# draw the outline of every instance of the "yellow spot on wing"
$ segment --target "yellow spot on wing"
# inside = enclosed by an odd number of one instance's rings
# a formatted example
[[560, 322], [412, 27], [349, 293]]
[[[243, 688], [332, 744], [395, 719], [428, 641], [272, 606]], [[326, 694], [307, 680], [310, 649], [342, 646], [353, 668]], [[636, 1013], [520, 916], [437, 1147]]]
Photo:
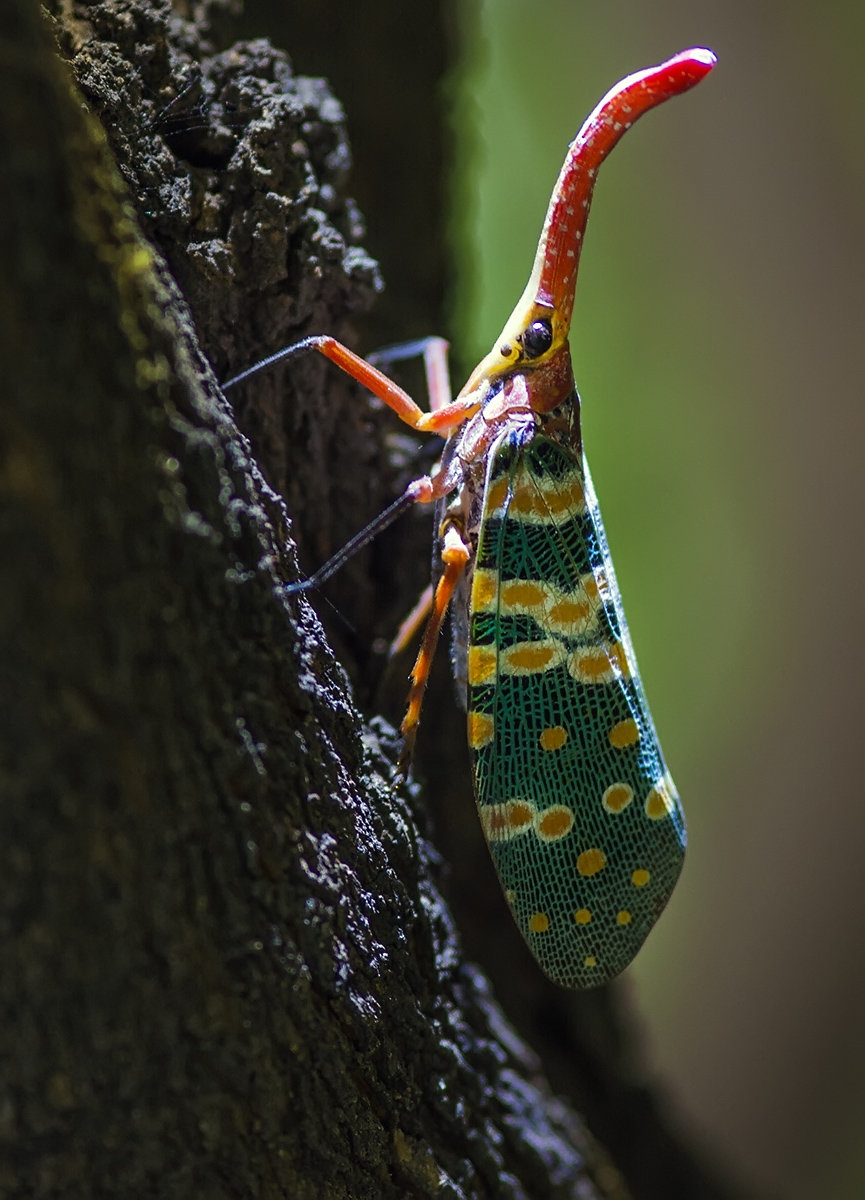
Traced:
[[524, 832], [532, 825], [535, 813], [534, 807], [529, 801], [519, 800], [512, 800], [507, 802], [506, 806], [508, 825], [513, 832]]
[[555, 631], [568, 632], [575, 634], [584, 630], [592, 615], [592, 611], [588, 599], [578, 598], [565, 598], [551, 606], [544, 616], [544, 624]]
[[468, 659], [468, 682], [473, 685], [487, 682], [495, 675], [497, 663], [497, 657], [495, 649], [489, 646], [473, 646], [469, 648]]
[[619, 641], [598, 646], [578, 647], [568, 656], [567, 667], [572, 676], [580, 682], [588, 684], [602, 684], [611, 682], [618, 678], [631, 678], [631, 670], [623, 644]]
[[632, 921], [632, 914], [627, 910], [622, 910], [618, 912], [616, 919], [619, 926], [626, 926]]
[[471, 601], [474, 609], [479, 610], [489, 608], [496, 596], [498, 591], [499, 577], [496, 571], [484, 568], [475, 569], [473, 580]]
[[647, 869], [639, 868], [634, 871], [631, 877], [633, 885], [637, 887], [643, 887], [650, 881], [650, 873]]
[[601, 871], [606, 866], [606, 856], [602, 850], [598, 848], [591, 848], [581, 853], [577, 859], [577, 869], [580, 875], [586, 877], [590, 877]]
[[521, 580], [512, 580], [503, 584], [501, 588], [501, 599], [503, 608], [507, 611], [514, 610], [531, 609], [543, 603], [547, 594], [544, 585], [538, 582]]
[[546, 932], [549, 927], [549, 918], [545, 913], [539, 912], [535, 912], [529, 919], [529, 929], [535, 933], [541, 933]]
[[567, 667], [570, 674], [580, 682], [588, 684], [602, 684], [612, 682], [615, 677], [615, 673], [607, 650], [603, 647], [579, 647], [568, 656]]
[[478, 712], [470, 712], [467, 719], [468, 725], [468, 737], [469, 745], [474, 749], [478, 749], [486, 745], [492, 740], [494, 733], [494, 725], [492, 717], [487, 714]]
[[498, 595], [500, 611], [509, 615], [527, 614], [550, 634], [574, 636], [586, 632], [597, 623], [595, 606], [579, 585], [573, 592], [565, 592], [546, 582], [539, 580], [511, 579], [501, 583]]
[[534, 482], [530, 483], [523, 481], [518, 484], [513, 493], [508, 513], [512, 517], [538, 517], [547, 518], [549, 514], [540, 497]]
[[580, 925], [585, 925], [591, 922], [592, 916], [591, 912], [587, 908], [583, 908], [576, 911], [574, 915], [575, 922]]
[[585, 498], [581, 482], [575, 472], [569, 478], [570, 480], [566, 487], [545, 488], [543, 494], [549, 512], [555, 517], [561, 517], [582, 512], [585, 506]]
[[632, 719], [626, 719], [612, 726], [608, 733], [609, 742], [614, 748], [621, 749], [634, 744], [639, 740], [640, 734], [636, 721]]
[[485, 502], [485, 506], [487, 515], [492, 514], [496, 510], [502, 508], [507, 497], [509, 485], [509, 479], [506, 474], [491, 484], [486, 493]]
[[479, 815], [484, 833], [489, 841], [503, 841], [524, 833], [531, 829], [535, 818], [535, 810], [532, 802], [522, 799], [513, 799], [504, 803], [479, 806]]
[[542, 841], [549, 842], [556, 841], [568, 835], [573, 827], [575, 819], [573, 811], [564, 805], [555, 805], [536, 815], [535, 829], [538, 836]]
[[555, 726], [544, 729], [540, 735], [539, 740], [540, 745], [543, 750], [550, 752], [558, 750], [564, 746], [568, 739], [568, 734], [566, 729], [561, 726]]
[[564, 649], [559, 642], [548, 641], [523, 642], [502, 649], [500, 665], [501, 670], [513, 674], [530, 674], [544, 671], [558, 665], [564, 659]]
[[587, 574], [581, 578], [581, 586], [587, 597], [594, 605], [600, 602], [600, 590], [597, 580], [593, 574]]
[[672, 812], [674, 804], [671, 792], [665, 780], [661, 780], [650, 790], [646, 798], [644, 807], [647, 816], [652, 820], [659, 820], [665, 818]]
[[518, 480], [513, 492], [508, 512], [509, 517], [519, 520], [546, 522], [552, 520], [562, 520], [582, 514], [585, 509], [585, 498], [579, 474], [575, 471], [562, 481], [539, 477]]
[[508, 836], [508, 827], [506, 813], [502, 805], [488, 805], [480, 809], [480, 818], [483, 830], [489, 840], [499, 840]]
[[626, 650], [624, 644], [620, 641], [613, 643], [610, 649], [611, 653], [611, 657], [621, 677], [625, 679], [630, 679], [632, 675], [631, 665], [628, 659]]
[[593, 956], [586, 956], [583, 963], [584, 967], [589, 968], [594, 968], [597, 964], [597, 959]]
[[633, 789], [625, 782], [616, 782], [608, 787], [602, 795], [602, 803], [605, 810], [612, 814], [620, 813], [630, 804], [634, 796]]

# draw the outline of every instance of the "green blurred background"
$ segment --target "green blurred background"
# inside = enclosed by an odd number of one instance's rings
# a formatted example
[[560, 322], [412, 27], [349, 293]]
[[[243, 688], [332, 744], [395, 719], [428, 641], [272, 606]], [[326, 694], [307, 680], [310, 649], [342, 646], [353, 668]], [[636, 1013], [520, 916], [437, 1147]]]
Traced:
[[[569, 142], [583, 117], [617, 79], [693, 44], [716, 51], [720, 66], [694, 91], [645, 117], [601, 170], [582, 263], [572, 341], [587, 446], [644, 679], [664, 749], [686, 806], [691, 843], [684, 876], [667, 912], [629, 974], [653, 1066], [678, 1114], [732, 1170], [773, 1196], [851, 1200], [865, 1196], [865, 1029], [863, 727], [863, 440], [863, 206], [865, 179], [861, 52], [865, 41], [865, 5], [850, 2], [653, 0], [601, 4], [580, 0], [469, 0], [453, 7], [455, 71], [443, 82], [451, 102], [453, 150], [445, 183], [453, 251], [449, 329], [457, 363], [465, 370], [487, 350], [524, 286], [552, 185]], [[360, 87], [382, 93], [381, 128], [411, 116], [411, 81], [383, 42], [378, 60], [346, 64]], [[423, 333], [408, 323], [389, 329], [388, 341]], [[398, 153], [424, 154], [421, 129]], [[370, 251], [377, 253], [374, 216], [368, 205]], [[320, 69], [294, 56], [299, 72]]]
[[865, 128], [862, 94], [865, 5], [657, 0], [652, 4], [487, 0], [462, 21], [464, 60], [454, 112], [460, 150], [451, 227], [466, 269], [453, 303], [474, 359], [487, 349], [524, 285], [551, 185], [578, 122], [617, 78], [694, 44], [714, 48], [720, 65], [695, 91], [648, 115], [625, 139], [601, 171], [582, 261], [572, 341], [587, 447], [640, 662], [659, 732], [689, 816], [690, 849], [685, 874], [667, 912], [632, 970], [655, 1068], [668, 1083], [671, 1100], [728, 1164], [776, 1196], [848, 1198], [865, 1196], [865, 953], [865, 799], [862, 792], [865, 525], [861, 495], [865, 414], [863, 313]]

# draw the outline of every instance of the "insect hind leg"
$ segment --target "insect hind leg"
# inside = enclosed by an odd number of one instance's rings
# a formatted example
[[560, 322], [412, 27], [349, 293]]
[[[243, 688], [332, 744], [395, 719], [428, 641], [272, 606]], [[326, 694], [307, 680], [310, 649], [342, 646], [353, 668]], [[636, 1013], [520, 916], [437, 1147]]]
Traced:
[[423, 358], [430, 412], [436, 412], [450, 404], [452, 399], [448, 362], [449, 343], [443, 338], [436, 336], [430, 336], [423, 338], [397, 344], [380, 349], [369, 355], [367, 361], [376, 366], [417, 357]]

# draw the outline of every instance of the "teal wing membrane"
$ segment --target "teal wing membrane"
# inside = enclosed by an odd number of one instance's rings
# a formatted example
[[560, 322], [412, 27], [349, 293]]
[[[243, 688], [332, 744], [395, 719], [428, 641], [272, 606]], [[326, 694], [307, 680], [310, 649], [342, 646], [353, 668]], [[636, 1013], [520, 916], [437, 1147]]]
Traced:
[[686, 839], [683, 813], [660, 750], [636, 666], [598, 507], [584, 461], [554, 439], [513, 429], [500, 440], [489, 461], [472, 589], [468, 660], [469, 740], [473, 750], [476, 797], [482, 826], [516, 922], [545, 973], [560, 986], [587, 988], [606, 982], [629, 965], [669, 899], [682, 866]]

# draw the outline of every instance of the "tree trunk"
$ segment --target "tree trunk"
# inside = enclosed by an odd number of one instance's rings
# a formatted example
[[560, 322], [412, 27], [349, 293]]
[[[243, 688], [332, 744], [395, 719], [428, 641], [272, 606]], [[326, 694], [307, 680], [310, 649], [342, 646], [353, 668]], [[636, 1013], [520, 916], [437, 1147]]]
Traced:
[[[385, 439], [381, 411], [322, 361], [304, 361], [256, 380], [226, 402], [215, 381], [297, 336], [323, 330], [345, 338], [378, 289], [377, 267], [359, 247], [360, 219], [343, 191], [348, 161], [341, 110], [321, 83], [302, 78], [266, 41], [220, 49], [227, 5], [194, 5], [196, 23], [186, 23], [161, 0], [51, 5], [53, 31], [86, 99], [87, 112], [52, 46], [34, 0], [3, 0], [0, 132], [3, 171], [0, 479], [3, 581], [0, 629], [2, 829], [0, 1194], [45, 1196], [578, 1197], [628, 1195], [621, 1173], [543, 1079], [537, 1058], [508, 1028], [481, 973], [467, 961], [438, 890], [441, 869], [414, 789], [391, 787], [396, 738], [381, 719], [363, 726], [311, 602], [282, 588], [299, 575], [292, 538], [302, 543], [305, 566], [316, 566], [400, 489], [406, 444]], [[576, 1002], [541, 990], [533, 1008], [580, 1070], [566, 1082], [609, 1127], [641, 1117], [641, 1144], [616, 1153], [636, 1195], [724, 1195], [663, 1129], [621, 1048], [607, 993]], [[363, 679], [416, 578], [411, 528], [355, 558], [328, 594], [357, 630], [334, 629], [343, 659]]]

